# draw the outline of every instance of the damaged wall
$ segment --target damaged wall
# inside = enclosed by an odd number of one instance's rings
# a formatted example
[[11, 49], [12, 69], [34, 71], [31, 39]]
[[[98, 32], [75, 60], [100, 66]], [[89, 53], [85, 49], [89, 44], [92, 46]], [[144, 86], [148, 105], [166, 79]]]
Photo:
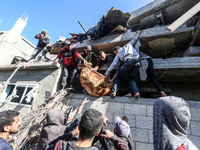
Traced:
[[[141, 99], [137, 101], [132, 98], [121, 97], [117, 97], [113, 99], [112, 100], [109, 96], [99, 97], [95, 97], [87, 95], [81, 94], [75, 94], [70, 96], [71, 101], [70, 99], [69, 105], [73, 106], [74, 110], [74, 114], [79, 105], [83, 100], [86, 96], [90, 101], [84, 105], [84, 109], [83, 112], [87, 109], [91, 108], [96, 109], [97, 109], [102, 112], [103, 116], [105, 116], [110, 120], [106, 123], [108, 123], [108, 127], [112, 132], [115, 126], [114, 119], [117, 116], [122, 117], [123, 115], [127, 116], [129, 120], [129, 124], [131, 128], [131, 132], [133, 137], [134, 146], [134, 150], [140, 150], [142, 149], [153, 150], [153, 104], [156, 99]], [[191, 116], [191, 120], [190, 125], [187, 131], [188, 133], [188, 138], [195, 144], [197, 148], [200, 148], [200, 115], [199, 117], [200, 109], [200, 102], [186, 101], [189, 104]], [[65, 106], [68, 101], [69, 100], [67, 100], [62, 102]]]

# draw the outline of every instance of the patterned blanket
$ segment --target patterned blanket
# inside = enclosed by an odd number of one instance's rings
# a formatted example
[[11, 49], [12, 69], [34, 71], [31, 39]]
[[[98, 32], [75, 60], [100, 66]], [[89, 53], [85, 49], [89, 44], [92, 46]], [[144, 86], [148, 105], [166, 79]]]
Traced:
[[111, 92], [112, 84], [105, 80], [105, 77], [101, 74], [95, 71], [90, 70], [88, 67], [83, 67], [80, 75], [80, 81], [85, 90], [91, 95], [100, 97], [101, 96], [107, 95]]

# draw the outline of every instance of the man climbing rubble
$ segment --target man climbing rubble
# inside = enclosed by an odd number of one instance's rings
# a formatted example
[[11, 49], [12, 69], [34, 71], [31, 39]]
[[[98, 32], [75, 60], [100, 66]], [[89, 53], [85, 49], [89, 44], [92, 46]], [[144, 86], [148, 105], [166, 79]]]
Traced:
[[30, 62], [33, 58], [34, 59], [38, 56], [41, 51], [42, 53], [42, 59], [44, 59], [45, 61], [47, 51], [46, 50], [45, 48], [48, 43], [49, 45], [50, 39], [50, 37], [49, 37], [47, 32], [44, 28], [41, 33], [38, 33], [35, 37], [37, 40], [38, 38], [38, 43], [36, 48], [32, 54], [30, 59], [29, 60]]
[[105, 73], [105, 77], [107, 77], [113, 69], [120, 61], [125, 63], [119, 68], [119, 70], [114, 82], [112, 90], [113, 91], [110, 95], [110, 96], [115, 97], [120, 85], [120, 81], [124, 75], [128, 74], [128, 78], [127, 79], [132, 91], [133, 91], [135, 99], [139, 99], [140, 97], [139, 91], [135, 82], [134, 79], [136, 76], [139, 70], [139, 66], [137, 65], [139, 62], [139, 55], [135, 48], [133, 46], [136, 42], [141, 31], [137, 31], [135, 36], [134, 37], [129, 43], [122, 47], [121, 48], [118, 46], [113, 49], [116, 55], [112, 63]]
[[65, 41], [65, 47], [63, 47], [61, 51], [57, 56], [56, 61], [55, 59], [54, 63], [56, 66], [58, 62], [62, 57], [63, 59], [63, 69], [62, 80], [62, 84], [61, 82], [62, 89], [65, 89], [67, 85], [68, 76], [70, 80], [69, 81], [68, 90], [73, 90], [73, 84], [75, 77], [76, 74], [78, 70], [76, 60], [75, 62], [75, 58], [79, 58], [79, 59], [83, 60], [84, 64], [87, 65], [88, 65], [88, 63], [79, 53], [76, 49], [72, 46], [70, 41]]

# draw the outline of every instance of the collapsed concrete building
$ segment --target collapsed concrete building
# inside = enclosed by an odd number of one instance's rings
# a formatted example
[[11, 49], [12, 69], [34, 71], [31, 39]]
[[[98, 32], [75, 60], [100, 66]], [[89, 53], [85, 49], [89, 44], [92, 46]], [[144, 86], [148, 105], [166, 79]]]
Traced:
[[[188, 131], [188, 138], [200, 149], [200, 101], [199, 85], [200, 81], [199, 77], [200, 71], [200, 58], [199, 27], [187, 27], [185, 23], [173, 32], [167, 30], [168, 26], [197, 4], [200, 0], [156, 0], [151, 3], [139, 9], [132, 12], [127, 24], [128, 32], [109, 34], [96, 39], [97, 40], [86, 39], [81, 42], [77, 42], [73, 44], [81, 53], [86, 45], [91, 45], [95, 53], [101, 50], [107, 53], [111, 53], [114, 46], [122, 46], [131, 40], [137, 29], [142, 29], [139, 39], [140, 42], [135, 45], [139, 50], [149, 55], [153, 58], [155, 73], [159, 81], [168, 95], [178, 96], [184, 98], [189, 105], [191, 114], [191, 122]], [[1, 102], [0, 111], [10, 109], [20, 111], [23, 116], [25, 116], [36, 109], [40, 105], [51, 95], [59, 90], [59, 80], [62, 68], [59, 66], [52, 65], [52, 62], [38, 62], [30, 65], [28, 69], [21, 67], [9, 81], [8, 85], [8, 78], [18, 66], [15, 64], [11, 65], [15, 56], [18, 55], [25, 59], [28, 59], [35, 47], [23, 37], [19, 36], [22, 41], [18, 40], [18, 45], [22, 45], [19, 51], [23, 51], [25, 46], [30, 48], [30, 51], [16, 54], [10, 53], [9, 61], [2, 61], [0, 69], [0, 81], [5, 84], [2, 85], [0, 104]], [[159, 97], [155, 89], [148, 80], [142, 81], [138, 78], [136, 82], [141, 93], [141, 99], [136, 101], [132, 98], [121, 97], [127, 90], [127, 83], [123, 84], [119, 92], [119, 97], [112, 99], [108, 96], [100, 97], [95, 97], [83, 94], [80, 94], [78, 90], [68, 95], [58, 106], [65, 110], [69, 106], [73, 107], [74, 111], [70, 115], [74, 114], [81, 101], [86, 97], [91, 101], [85, 105], [85, 109], [94, 108], [99, 110], [109, 119], [108, 124], [108, 128], [112, 130], [114, 126], [114, 119], [117, 115], [120, 116], [126, 115], [129, 119], [135, 150], [146, 149], [153, 149], [153, 104], [157, 97]], [[4, 43], [7, 32], [0, 32], [0, 43]], [[21, 96], [16, 98], [12, 91], [16, 91], [17, 88]], [[107, 64], [100, 68], [100, 72], [104, 73], [107, 68]], [[5, 45], [0, 47], [0, 54], [5, 50]], [[25, 100], [29, 95], [29, 91], [31, 96], [29, 101]], [[59, 49], [57, 52], [51, 51], [52, 55], [59, 53]], [[7, 42], [12, 48], [13, 42]]]

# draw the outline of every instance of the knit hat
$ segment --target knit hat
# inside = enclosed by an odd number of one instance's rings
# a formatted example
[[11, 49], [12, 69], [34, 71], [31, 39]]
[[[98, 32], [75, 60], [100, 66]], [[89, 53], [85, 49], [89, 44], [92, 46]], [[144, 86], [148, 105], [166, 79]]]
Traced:
[[126, 121], [122, 120], [121, 119], [118, 115], [115, 119], [116, 125], [116, 131], [118, 136], [123, 137], [123, 136], [128, 137], [128, 136], [130, 133], [130, 127], [127, 123]]

